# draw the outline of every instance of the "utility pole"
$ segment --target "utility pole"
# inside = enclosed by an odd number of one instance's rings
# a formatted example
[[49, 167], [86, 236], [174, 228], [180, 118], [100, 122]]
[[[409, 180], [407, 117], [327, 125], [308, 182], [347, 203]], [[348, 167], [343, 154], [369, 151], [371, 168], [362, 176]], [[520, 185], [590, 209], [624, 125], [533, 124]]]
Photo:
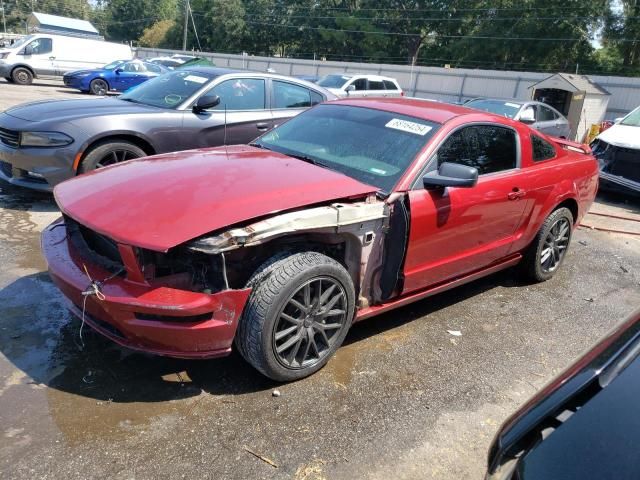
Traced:
[[5, 9], [3, 0], [0, 0], [0, 8], [2, 11], [2, 16], [4, 32], [5, 34], [7, 33], [6, 24]]
[[184, 28], [183, 37], [182, 50], [186, 52], [187, 33], [189, 14], [190, 9], [189, 0], [185, 0], [185, 4], [184, 23]]

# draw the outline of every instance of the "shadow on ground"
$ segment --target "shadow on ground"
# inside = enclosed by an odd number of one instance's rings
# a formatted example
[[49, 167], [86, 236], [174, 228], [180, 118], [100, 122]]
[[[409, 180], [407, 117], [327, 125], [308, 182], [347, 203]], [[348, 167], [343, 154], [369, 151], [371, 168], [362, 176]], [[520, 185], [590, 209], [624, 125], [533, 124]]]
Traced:
[[[161, 402], [197, 396], [203, 391], [215, 395], [236, 395], [267, 390], [277, 385], [254, 370], [236, 353], [221, 359], [197, 361], [173, 359], [137, 353], [120, 347], [85, 326], [80, 337], [81, 322], [67, 311], [65, 301], [45, 272], [22, 277], [0, 291], [0, 315], [3, 319], [0, 350], [12, 364], [29, 376], [34, 383], [77, 395], [103, 401], [128, 403], [133, 402]], [[507, 271], [433, 297], [429, 301], [416, 303], [398, 310], [392, 315], [383, 315], [354, 325], [346, 340], [345, 345], [361, 342], [470, 297], [480, 294], [497, 286], [518, 286], [511, 271]]]

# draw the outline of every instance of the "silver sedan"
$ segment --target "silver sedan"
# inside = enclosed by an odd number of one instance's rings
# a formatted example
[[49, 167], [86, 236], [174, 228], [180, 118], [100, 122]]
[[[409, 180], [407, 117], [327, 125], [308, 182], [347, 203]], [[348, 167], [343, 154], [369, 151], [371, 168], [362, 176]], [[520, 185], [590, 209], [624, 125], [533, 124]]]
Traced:
[[571, 135], [571, 128], [569, 122], [562, 114], [552, 107], [541, 102], [534, 101], [501, 100], [480, 98], [471, 100], [465, 103], [464, 106], [497, 114], [523, 122], [544, 133], [551, 136], [570, 139]]

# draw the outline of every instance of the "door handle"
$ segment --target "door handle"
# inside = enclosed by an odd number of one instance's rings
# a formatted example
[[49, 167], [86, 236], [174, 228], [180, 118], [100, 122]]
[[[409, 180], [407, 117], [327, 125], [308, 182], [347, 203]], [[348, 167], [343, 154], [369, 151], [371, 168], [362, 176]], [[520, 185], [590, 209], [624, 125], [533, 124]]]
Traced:
[[55, 60], [56, 57], [55, 56], [51, 56], [50, 55], [49, 60]]
[[511, 200], [516, 200], [524, 196], [526, 193], [525, 191], [520, 189], [516, 187], [512, 190], [513, 191], [508, 193], [508, 199]]
[[268, 129], [269, 128], [269, 124], [267, 123], [257, 123], [256, 126], [258, 130], [264, 131]]

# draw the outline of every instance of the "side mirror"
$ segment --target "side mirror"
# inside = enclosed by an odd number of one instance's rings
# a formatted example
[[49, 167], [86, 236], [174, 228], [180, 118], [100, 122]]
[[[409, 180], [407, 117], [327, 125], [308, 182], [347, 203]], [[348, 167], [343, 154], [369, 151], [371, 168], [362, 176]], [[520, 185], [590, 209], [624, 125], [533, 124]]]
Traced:
[[33, 54], [33, 47], [30, 45], [29, 45], [25, 47], [23, 53], [26, 56], [28, 56]]
[[123, 69], [121, 68], [116, 68], [114, 72], [118, 75], [123, 72]]
[[519, 121], [526, 124], [531, 124], [535, 123], [535, 113], [533, 109], [534, 108], [528, 107], [520, 114]]
[[356, 89], [355, 85], [351, 84], [352, 85], [347, 86], [345, 90], [348, 93], [356, 90]]
[[196, 103], [193, 105], [192, 109], [194, 113], [200, 113], [208, 109], [215, 107], [221, 103], [221, 99], [218, 95], [212, 94], [206, 94], [197, 99]]
[[454, 163], [445, 162], [440, 165], [438, 170], [427, 173], [423, 178], [423, 184], [426, 189], [441, 188], [450, 186], [457, 187], [472, 187], [476, 185], [478, 176], [478, 171], [476, 168]]

